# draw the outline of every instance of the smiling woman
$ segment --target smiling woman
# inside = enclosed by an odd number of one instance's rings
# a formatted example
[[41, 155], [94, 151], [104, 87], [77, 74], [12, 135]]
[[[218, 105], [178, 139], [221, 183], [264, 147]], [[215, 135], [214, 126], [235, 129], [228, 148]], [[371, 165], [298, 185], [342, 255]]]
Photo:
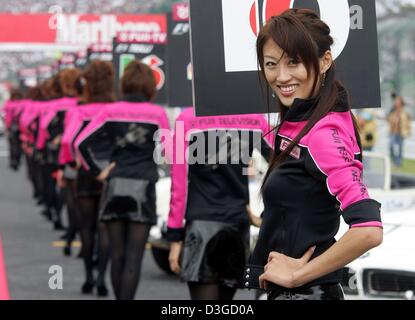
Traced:
[[[305, 99], [309, 97], [311, 93], [317, 93], [312, 91], [318, 89], [314, 86], [315, 72], [313, 71], [309, 72], [303, 63], [297, 58], [292, 58], [287, 55], [273, 40], [269, 39], [264, 46], [264, 68], [266, 79], [276, 94], [277, 94], [280, 101], [284, 106], [288, 107], [292, 105], [295, 98]], [[332, 62], [330, 50], [326, 52], [326, 63], [325, 70]]]
[[[379, 203], [370, 198], [361, 177], [363, 172], [361, 146], [355, 120], [351, 112], [347, 90], [336, 80], [334, 64], [331, 51], [333, 39], [330, 35], [330, 29], [313, 11], [305, 9], [290, 9], [278, 16], [272, 17], [260, 32], [257, 41], [257, 52], [262, 74], [273, 92], [281, 111], [281, 124], [276, 128], [275, 153], [262, 187], [264, 206], [260, 233], [245, 276], [247, 287], [260, 287], [268, 291], [268, 298], [277, 300], [292, 299], [344, 299], [340, 284], [342, 267], [382, 242], [382, 227]], [[337, 243], [334, 238], [339, 228], [340, 215], [351, 228]]]

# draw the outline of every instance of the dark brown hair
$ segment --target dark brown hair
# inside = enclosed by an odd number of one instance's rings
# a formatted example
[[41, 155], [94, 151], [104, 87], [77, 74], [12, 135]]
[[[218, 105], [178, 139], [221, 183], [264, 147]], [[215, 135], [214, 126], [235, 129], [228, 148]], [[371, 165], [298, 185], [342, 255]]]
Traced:
[[61, 87], [59, 81], [59, 74], [56, 75], [44, 81], [40, 84], [40, 89], [42, 93], [42, 98], [43, 100], [47, 100], [59, 98], [62, 96], [62, 92]]
[[10, 100], [14, 101], [15, 100], [19, 100], [23, 99], [23, 94], [21, 90], [17, 88], [14, 87], [10, 89]]
[[52, 80], [50, 84], [49, 93], [49, 97], [47, 98], [54, 99], [62, 97], [62, 90], [61, 85], [59, 79], [60, 75], [60, 71], [59, 73], [52, 77]]
[[79, 93], [76, 86], [81, 74], [80, 70], [76, 68], [69, 68], [61, 71], [59, 75], [59, 80], [62, 91], [62, 96], [76, 97], [80, 94]]
[[[274, 41], [289, 57], [297, 59], [303, 63], [307, 71], [309, 76], [314, 72], [314, 81], [310, 96], [314, 93], [317, 86], [322, 86], [319, 82], [320, 66], [319, 59], [323, 57], [326, 51], [330, 50], [333, 43], [333, 39], [330, 35], [330, 28], [320, 19], [316, 13], [311, 10], [305, 9], [289, 9], [280, 15], [272, 17], [264, 27], [260, 31], [257, 41], [257, 53], [259, 66], [263, 77], [262, 82], [266, 79], [265, 75], [263, 50], [264, 46], [268, 40]], [[265, 176], [263, 187], [272, 170], [283, 162], [300, 141], [312, 128], [316, 123], [334, 109], [338, 96], [340, 90], [345, 90], [335, 76], [335, 65], [333, 60], [331, 67], [327, 70], [324, 85], [320, 88], [318, 101], [314, 111], [305, 126], [284, 151], [271, 159], [269, 168]], [[285, 119], [288, 108], [280, 103], [279, 99], [276, 98], [278, 106], [280, 110], [280, 124], [275, 129], [278, 131]], [[357, 127], [356, 121], [353, 116], [356, 138], [361, 149], [360, 139]], [[269, 86], [266, 86], [266, 96], [269, 97]]]
[[41, 89], [39, 84], [38, 86], [32, 87], [29, 88], [26, 93], [25, 98], [34, 101], [38, 101], [43, 100], [42, 90]]
[[152, 71], [150, 67], [143, 63], [137, 60], [132, 60], [125, 69], [121, 81], [121, 92], [123, 95], [140, 93], [144, 95], [149, 101], [152, 100], [156, 93], [156, 81]]
[[94, 60], [87, 67], [83, 73], [82, 77], [86, 82], [84, 90], [84, 100], [86, 103], [101, 102], [112, 102], [115, 100], [114, 93], [114, 73], [113, 68], [111, 63], [106, 61]]

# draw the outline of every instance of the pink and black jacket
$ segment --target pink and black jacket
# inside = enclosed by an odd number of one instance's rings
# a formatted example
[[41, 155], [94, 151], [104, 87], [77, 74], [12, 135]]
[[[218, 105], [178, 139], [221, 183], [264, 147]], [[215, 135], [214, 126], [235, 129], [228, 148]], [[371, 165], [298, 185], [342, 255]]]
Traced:
[[[64, 130], [62, 138], [61, 143], [59, 154], [59, 165], [62, 167], [66, 165], [71, 165], [75, 164], [76, 160], [76, 156], [75, 152], [74, 145], [75, 140], [81, 132], [100, 112], [104, 107], [111, 103], [91, 103], [74, 107], [68, 110], [65, 116], [64, 123]], [[102, 151], [105, 153], [105, 150]]]
[[[380, 204], [369, 196], [368, 191], [362, 180], [363, 165], [361, 152], [357, 142], [352, 120], [351, 112], [347, 103], [347, 91], [341, 91], [335, 109], [324, 117], [304, 136], [285, 161], [271, 172], [263, 190], [264, 210], [262, 216], [263, 220], [257, 243], [251, 258], [249, 269], [251, 276], [246, 286], [259, 287], [257, 275], [262, 274], [270, 252], [276, 251], [294, 258], [300, 258], [310, 247], [317, 245], [312, 258], [323, 253], [336, 242], [335, 237], [339, 229], [340, 217], [352, 228], [365, 227], [382, 227], [380, 212]], [[277, 154], [281, 153], [306, 124], [316, 105], [317, 99], [301, 100], [297, 98], [287, 114], [277, 133], [275, 148]], [[343, 270], [338, 270], [306, 285], [307, 287], [326, 283], [340, 283]]]
[[[182, 112], [176, 121], [174, 144], [174, 158], [171, 172], [172, 186], [167, 236], [168, 241], [179, 241], [184, 239], [184, 219], [188, 222], [192, 220], [205, 220], [235, 223], [243, 223], [248, 222], [245, 206], [249, 203], [248, 177], [245, 173], [254, 148], [258, 148], [267, 159], [272, 152], [273, 134], [268, 134], [270, 128], [263, 115], [242, 115], [195, 117], [193, 108], [189, 108]], [[215, 149], [209, 150], [208, 142], [212, 133], [217, 134], [219, 140]], [[232, 144], [236, 142], [239, 147], [236, 161], [232, 161]], [[201, 141], [205, 141], [205, 148], [195, 153], [190, 150]], [[190, 163], [188, 154], [193, 154], [196, 160]], [[254, 144], [259, 142], [259, 146]]]
[[102, 169], [100, 162], [99, 150], [107, 150], [108, 162], [115, 162], [116, 165], [109, 175], [108, 179], [114, 177], [133, 178], [147, 180], [155, 183], [158, 179], [157, 165], [153, 159], [153, 154], [156, 147], [156, 142], [154, 136], [157, 130], [162, 129], [166, 130], [170, 133], [170, 127], [166, 113], [163, 108], [148, 102], [146, 102], [137, 95], [132, 101], [121, 101], [105, 106], [100, 112], [81, 133], [75, 142], [75, 148], [83, 167], [93, 175], [97, 176]]
[[55, 99], [48, 102], [48, 107], [41, 114], [39, 124], [39, 133], [37, 139], [36, 147], [38, 150], [42, 150], [45, 148], [47, 143], [63, 133], [63, 121], [66, 111], [71, 108], [75, 107], [77, 103], [77, 98], [64, 97], [63, 98]]
[[33, 154], [36, 144], [39, 126], [40, 113], [44, 110], [46, 101], [38, 101], [26, 100], [23, 105], [21, 115], [19, 121], [20, 136], [20, 140], [23, 142], [25, 147], [24, 150], [26, 153]]
[[13, 125], [18, 125], [18, 122], [21, 114], [23, 110], [24, 104], [29, 100], [10, 100], [5, 103], [5, 104], [3, 108], [4, 120], [5, 126], [8, 131], [11, 131]]

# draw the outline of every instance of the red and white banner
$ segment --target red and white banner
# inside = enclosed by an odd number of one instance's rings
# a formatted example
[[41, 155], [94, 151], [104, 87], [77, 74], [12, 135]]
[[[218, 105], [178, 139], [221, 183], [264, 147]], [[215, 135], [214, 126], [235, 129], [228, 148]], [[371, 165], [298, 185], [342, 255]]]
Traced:
[[113, 37], [119, 34], [134, 34], [136, 38], [145, 39], [149, 42], [158, 43], [165, 43], [167, 36], [167, 24], [165, 15], [100, 15], [86, 14], [82, 15], [74, 14], [8, 14], [4, 13], [0, 15], [0, 48], [11, 50], [15, 47], [24, 45], [28, 47], [54, 46], [67, 47], [86, 47], [98, 43], [112, 43]]

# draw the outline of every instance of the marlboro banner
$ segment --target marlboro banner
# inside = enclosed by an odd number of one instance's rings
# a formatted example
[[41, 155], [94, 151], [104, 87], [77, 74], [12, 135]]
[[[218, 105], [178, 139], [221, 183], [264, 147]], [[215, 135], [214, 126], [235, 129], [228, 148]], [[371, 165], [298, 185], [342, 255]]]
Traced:
[[197, 115], [243, 114], [250, 113], [267, 112], [266, 101], [259, 82], [255, 43], [260, 27], [271, 17], [291, 8], [311, 8], [330, 26], [335, 43], [332, 50], [336, 63], [338, 77], [350, 91], [353, 108], [380, 107], [380, 87], [375, 0], [223, 0], [190, 0], [191, 34], [191, 41], [194, 82], [194, 101]]
[[136, 39], [147, 39], [161, 43], [165, 43], [167, 35], [167, 24], [165, 15], [118, 15], [70, 14], [14, 14], [2, 13], [0, 16], [0, 50], [30, 50], [46, 48], [63, 47], [73, 50], [87, 47], [94, 43], [102, 43], [111, 44], [113, 37], [120, 33], [126, 36], [134, 37]]
[[[112, 55], [113, 53], [113, 64], [116, 77], [116, 83], [119, 83], [125, 68], [130, 61], [137, 59], [150, 66], [156, 79], [157, 89], [157, 94], [155, 102], [159, 104], [167, 104], [166, 79], [166, 59], [165, 57], [166, 45], [158, 42], [151, 43], [147, 42], [120, 42], [120, 37], [118, 37], [114, 39]], [[120, 96], [119, 88], [117, 88], [117, 95]]]
[[192, 68], [190, 54], [190, 40], [189, 11], [189, 7], [187, 3], [175, 3], [172, 8], [172, 13], [168, 15], [168, 37], [167, 58], [168, 62], [167, 67], [168, 99], [169, 106], [178, 107], [193, 106], [192, 91]]

